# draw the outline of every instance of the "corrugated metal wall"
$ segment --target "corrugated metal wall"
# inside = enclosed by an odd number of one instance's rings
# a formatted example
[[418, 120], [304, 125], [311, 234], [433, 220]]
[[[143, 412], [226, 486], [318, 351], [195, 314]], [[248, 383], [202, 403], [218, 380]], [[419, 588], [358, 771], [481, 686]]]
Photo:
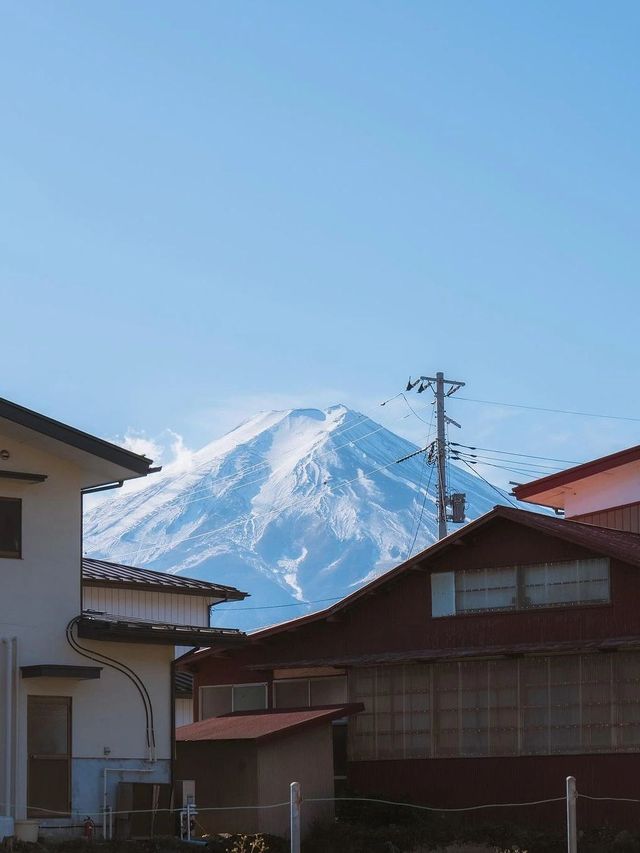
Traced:
[[618, 529], [640, 534], [640, 503], [635, 503], [592, 513], [576, 516], [572, 516], [570, 520], [606, 527]]
[[125, 616], [151, 620], [165, 621], [173, 624], [208, 627], [209, 619], [208, 598], [174, 593], [85, 586], [83, 590], [83, 609], [100, 611], [119, 616]]

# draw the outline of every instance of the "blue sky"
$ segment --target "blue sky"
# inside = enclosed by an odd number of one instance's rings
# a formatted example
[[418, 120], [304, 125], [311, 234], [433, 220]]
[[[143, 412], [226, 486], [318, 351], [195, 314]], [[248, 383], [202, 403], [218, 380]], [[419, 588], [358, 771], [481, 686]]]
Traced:
[[[173, 429], [191, 446], [203, 443], [258, 409], [347, 403], [419, 442], [426, 428], [399, 399], [382, 409], [376, 404], [403, 388], [409, 373], [443, 371], [467, 382], [465, 397], [640, 417], [637, 387], [640, 150], [638, 4], [629, 2], [322, 2], [38, 2], [1, 4], [0, 258], [2, 395], [110, 438], [135, 433], [155, 439]], [[639, 423], [537, 413], [459, 400], [449, 406], [468, 444], [579, 460], [638, 442]]]

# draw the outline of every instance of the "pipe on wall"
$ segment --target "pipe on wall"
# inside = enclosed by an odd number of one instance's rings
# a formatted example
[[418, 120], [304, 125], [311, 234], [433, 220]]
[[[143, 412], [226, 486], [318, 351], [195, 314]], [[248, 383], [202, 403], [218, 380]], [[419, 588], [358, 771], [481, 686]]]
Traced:
[[14, 756], [16, 751], [14, 747], [17, 710], [17, 637], [2, 638], [4, 670], [4, 724], [4, 798], [5, 802], [2, 809], [9, 816], [15, 816], [15, 789]]

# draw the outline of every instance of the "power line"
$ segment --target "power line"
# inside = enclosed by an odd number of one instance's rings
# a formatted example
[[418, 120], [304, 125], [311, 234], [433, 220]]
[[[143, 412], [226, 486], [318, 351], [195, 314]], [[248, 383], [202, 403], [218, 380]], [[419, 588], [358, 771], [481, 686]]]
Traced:
[[595, 418], [621, 421], [636, 422], [640, 422], [640, 418], [612, 415], [608, 415], [597, 413], [557, 409], [549, 407], [544, 407], [485, 400], [457, 396], [456, 399], [479, 404], [492, 405], [551, 413], [555, 413]]
[[[244, 524], [246, 520], [260, 518], [274, 514], [278, 514], [303, 503], [316, 498], [317, 494], [313, 493], [283, 506], [274, 508], [263, 513], [246, 513], [235, 521], [216, 529], [180, 539], [172, 547], [178, 547], [185, 542], [210, 536]], [[158, 541], [144, 544], [140, 541], [140, 547], [133, 551], [117, 555], [119, 559], [137, 555], [144, 551], [151, 550], [159, 545], [166, 544]], [[343, 487], [364, 478], [359, 475], [350, 479], [341, 481], [332, 485], [325, 483], [324, 486], [330, 491]], [[364, 477], [393, 466], [397, 463], [397, 459], [378, 466], [364, 473]], [[115, 537], [110, 544], [118, 542], [120, 537]], [[416, 483], [406, 476], [404, 479]]]
[[[232, 487], [224, 490], [225, 496], [237, 490], [247, 488], [252, 485], [267, 482], [271, 473], [275, 473], [278, 469], [277, 467], [262, 473], [255, 479], [248, 482], [243, 481]], [[214, 494], [210, 486], [202, 489], [198, 489], [190, 494], [190, 500], [182, 502], [181, 507], [185, 507], [193, 503], [209, 499], [213, 497], [220, 497], [221, 493]], [[387, 428], [380, 426], [364, 435], [351, 440], [331, 450], [335, 452], [345, 447], [359, 443], [374, 434]], [[240, 471], [222, 478], [216, 478], [215, 485], [226, 480], [232, 479], [243, 473], [253, 473], [252, 469], [271, 464], [265, 461], [256, 466], [252, 466], [244, 472]], [[152, 506], [139, 520], [140, 524], [148, 517], [158, 511], [158, 506]], [[161, 507], [165, 508], [180, 500], [180, 494], [161, 503]], [[114, 537], [111, 541], [116, 542], [119, 537]], [[203, 495], [203, 497], [193, 497], [197, 495]], [[157, 491], [152, 497], [157, 497]], [[346, 429], [339, 432], [346, 432]]]
[[547, 465], [543, 465], [539, 463], [532, 463], [525, 460], [505, 458], [498, 456], [490, 456], [483, 454], [470, 453], [453, 448], [451, 452], [456, 455], [462, 456], [468, 459], [486, 460], [506, 464], [515, 464], [522, 468], [527, 468], [532, 470], [550, 473], [557, 472], [565, 469]]
[[514, 503], [507, 494], [503, 492], [494, 485], [487, 480], [475, 469], [465, 460], [461, 458], [459, 461], [463, 462], [474, 474], [482, 480], [499, 494], [502, 499], [506, 498], [511, 504], [514, 508], [518, 508], [517, 504]]
[[477, 450], [505, 455], [548, 461], [563, 463], [573, 465], [582, 464], [575, 461], [551, 457], [541, 456], [517, 452], [498, 450], [497, 449], [466, 445], [458, 442], [449, 442], [453, 446], [462, 447], [469, 450]]
[[[258, 606], [244, 607], [224, 608], [224, 613], [235, 611], [265, 610], [285, 608], [310, 605], [317, 603], [321, 603], [339, 600], [344, 596], [341, 595], [327, 598], [277, 605]], [[345, 590], [345, 596], [349, 591], [351, 590]]]

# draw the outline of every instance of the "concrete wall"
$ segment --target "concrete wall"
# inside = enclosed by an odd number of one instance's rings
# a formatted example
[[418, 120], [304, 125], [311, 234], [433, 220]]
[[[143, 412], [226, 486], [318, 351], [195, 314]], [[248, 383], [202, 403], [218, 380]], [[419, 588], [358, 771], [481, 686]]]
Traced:
[[[81, 613], [81, 488], [88, 474], [72, 460], [59, 457], [11, 436], [0, 433], [0, 448], [11, 452], [8, 469], [49, 475], [44, 483], [32, 484], [0, 479], [0, 496], [22, 498], [22, 559], [0, 558], [0, 637], [17, 638], [18, 666], [46, 664], [93, 665], [67, 645], [65, 630], [68, 622]], [[0, 813], [13, 810], [18, 818], [27, 815], [27, 699], [29, 695], [67, 696], [72, 698], [73, 809], [85, 813], [102, 809], [102, 768], [147, 761], [143, 704], [131, 683], [119, 673], [105, 667], [99, 680], [83, 681], [56, 678], [18, 679], [16, 751], [16, 767], [11, 773], [11, 787], [17, 792], [11, 803], [0, 807]], [[126, 662], [139, 674], [149, 689], [154, 707], [158, 764], [148, 766], [155, 781], [170, 781], [172, 687], [169, 680], [173, 647], [80, 641], [84, 645]], [[0, 762], [0, 802], [6, 803], [7, 781], [4, 762]], [[1, 696], [4, 692], [5, 673], [0, 671]]]

